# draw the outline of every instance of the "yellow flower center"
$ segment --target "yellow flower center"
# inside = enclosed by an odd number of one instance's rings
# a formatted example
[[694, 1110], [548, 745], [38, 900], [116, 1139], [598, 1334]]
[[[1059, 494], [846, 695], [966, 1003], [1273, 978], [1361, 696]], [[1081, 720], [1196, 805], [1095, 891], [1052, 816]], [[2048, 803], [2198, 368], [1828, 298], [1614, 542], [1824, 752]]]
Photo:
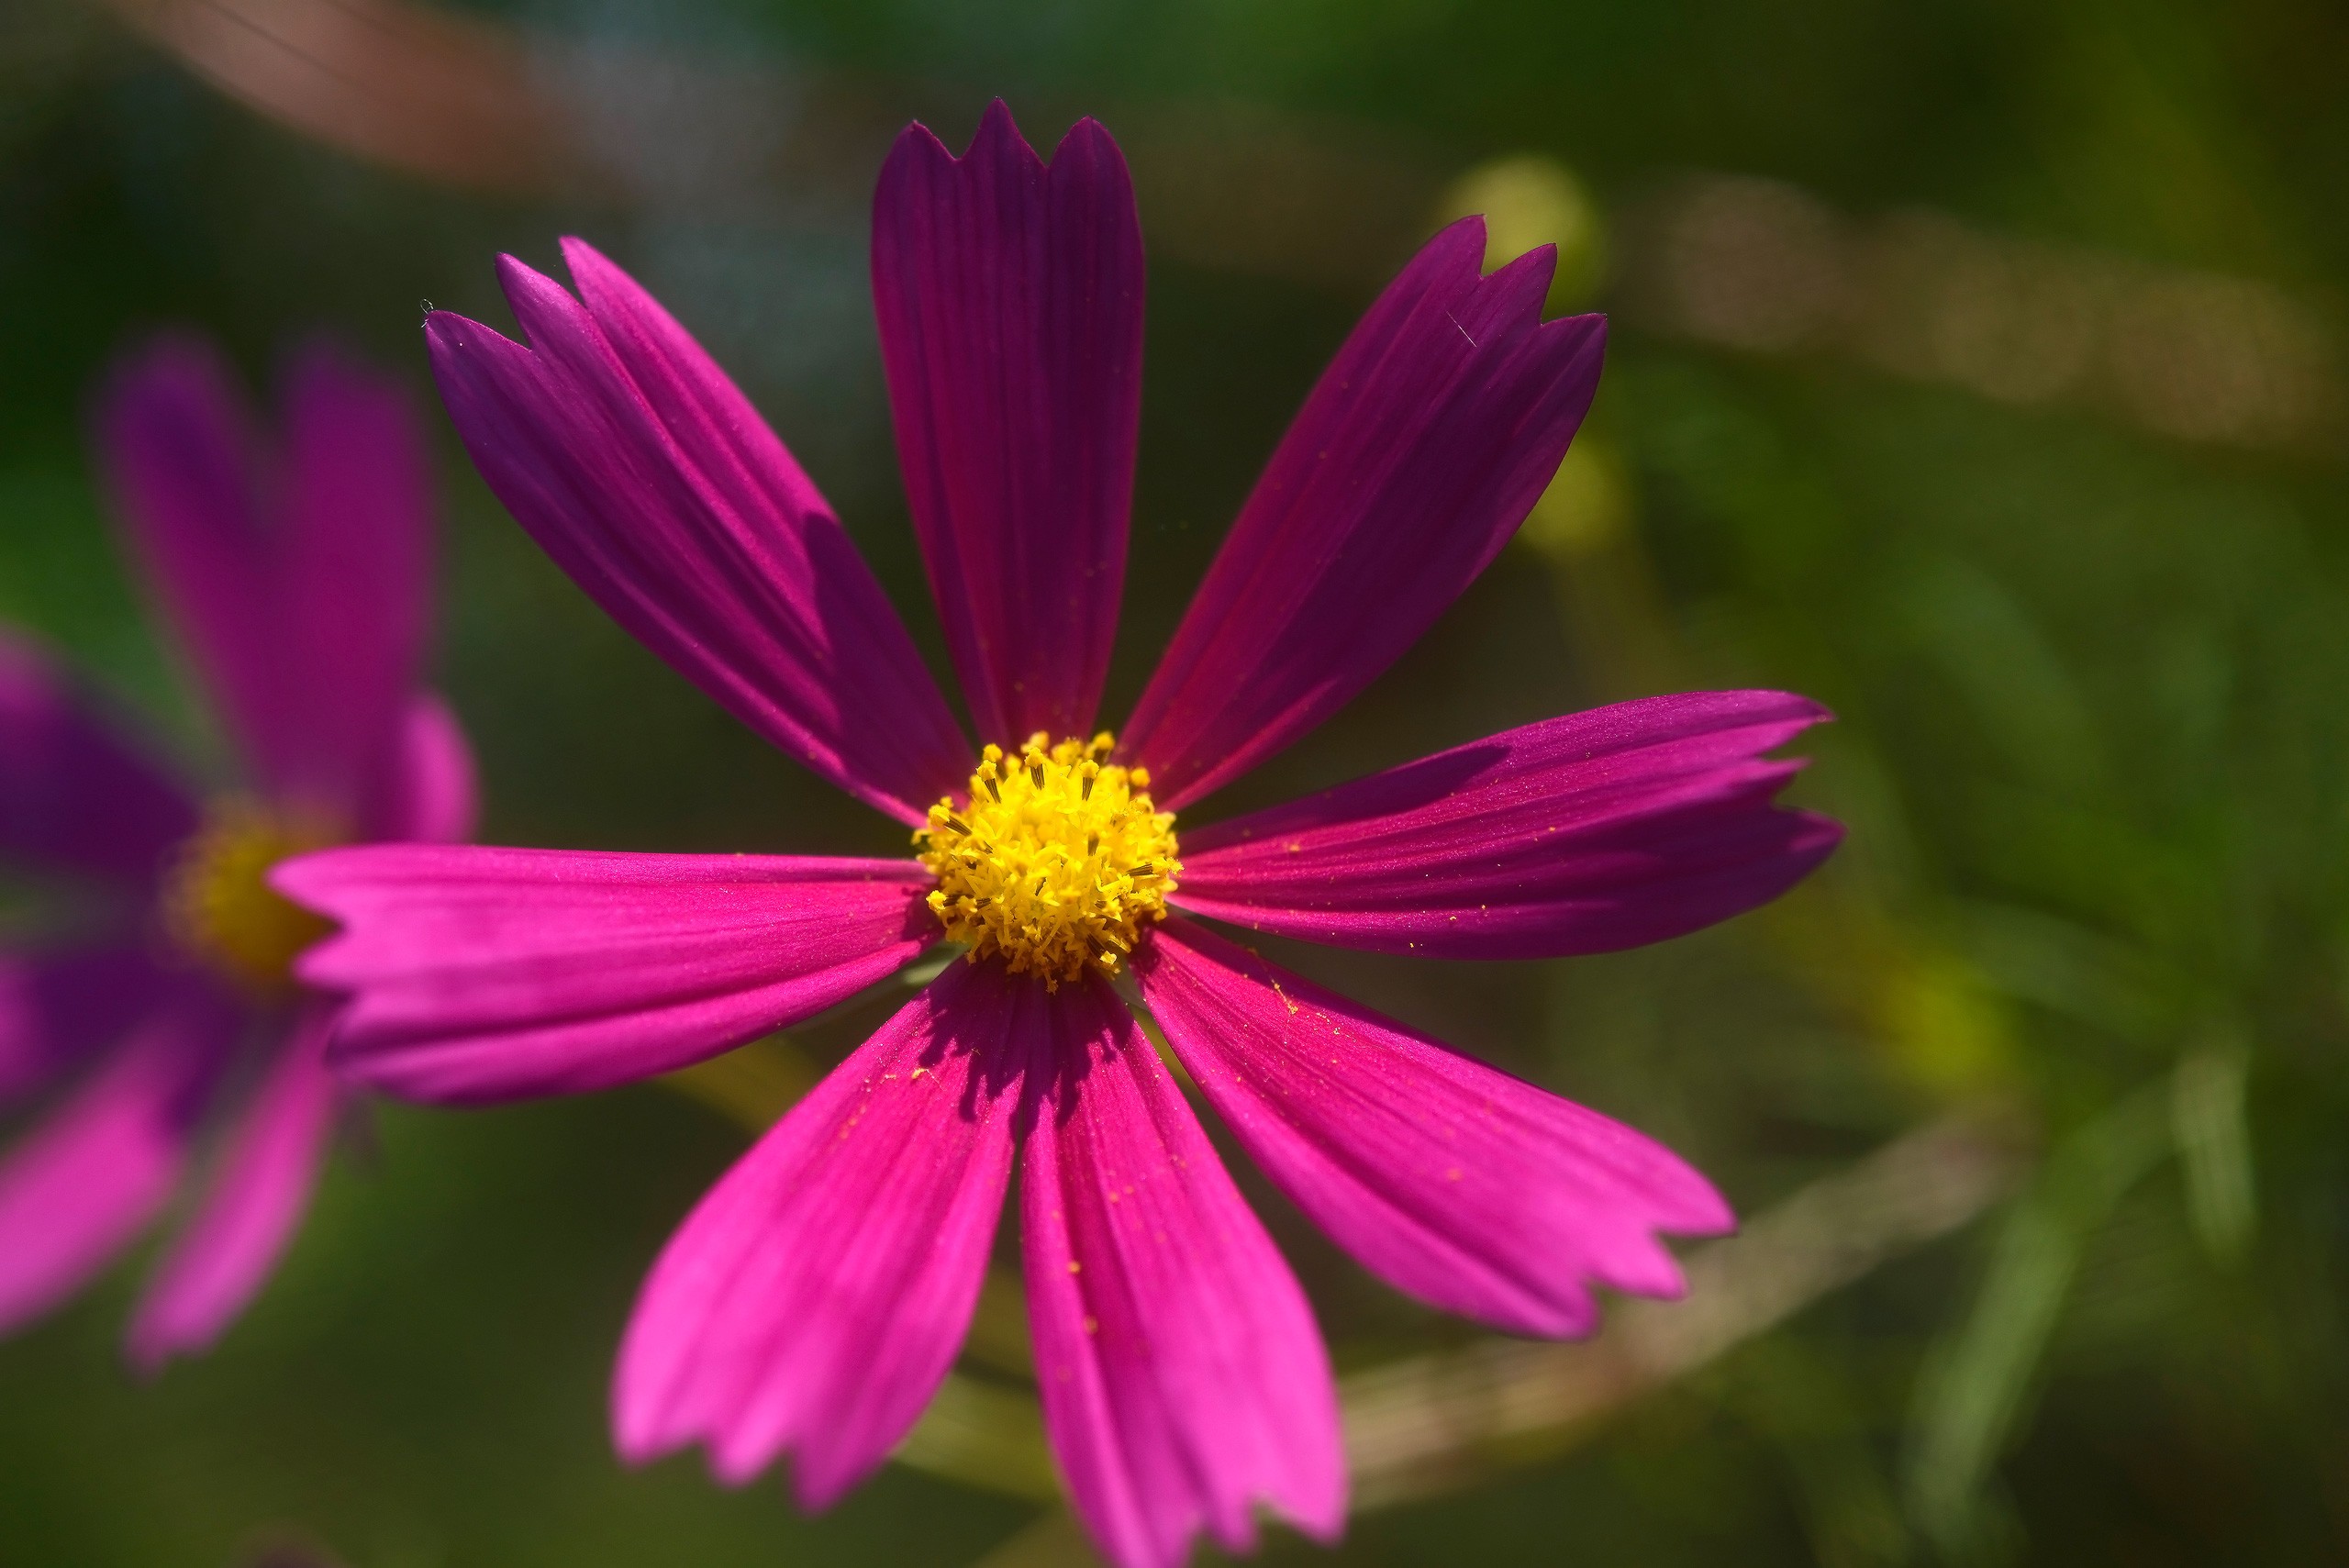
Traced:
[[166, 930], [181, 948], [234, 982], [266, 995], [292, 990], [291, 964], [300, 952], [332, 929], [330, 922], [297, 906], [269, 887], [263, 878], [280, 861], [336, 841], [320, 825], [239, 797], [215, 802], [195, 834], [183, 845], [162, 884], [161, 904]]
[[972, 960], [1000, 954], [1012, 973], [1042, 975], [1050, 990], [1092, 968], [1114, 974], [1147, 924], [1161, 918], [1180, 871], [1173, 813], [1156, 812], [1148, 794], [1149, 772], [1105, 763], [1115, 741], [1106, 731], [1087, 742], [1069, 738], [1052, 745], [1038, 731], [1014, 760], [989, 744], [961, 806], [950, 797], [932, 806], [913, 841], [940, 884], [927, 898], [952, 940], [970, 943]]

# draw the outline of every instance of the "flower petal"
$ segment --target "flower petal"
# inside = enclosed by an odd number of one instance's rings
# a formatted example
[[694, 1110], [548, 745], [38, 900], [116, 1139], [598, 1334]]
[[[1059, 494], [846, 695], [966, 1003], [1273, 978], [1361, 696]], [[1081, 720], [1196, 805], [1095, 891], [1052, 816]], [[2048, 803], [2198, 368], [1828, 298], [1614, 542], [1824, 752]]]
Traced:
[[684, 1066], [817, 1013], [896, 970], [941, 938], [922, 898], [931, 881], [916, 862], [754, 856], [627, 854], [460, 846], [375, 845], [325, 851], [284, 863], [272, 880], [286, 895], [340, 922], [345, 929], [311, 949], [297, 967], [306, 984], [356, 994], [335, 1046], [336, 1066], [351, 1079], [416, 1099], [467, 1103], [604, 1088]]
[[270, 773], [276, 791], [346, 811], [354, 826], [382, 819], [385, 787], [400, 751], [428, 633], [433, 501], [430, 470], [420, 428], [405, 389], [320, 343], [307, 349], [292, 366], [285, 392], [285, 510], [275, 612], [282, 618], [292, 693], [298, 705], [298, 732], [276, 738]]
[[975, 1303], [1012, 1159], [1011, 1113], [1043, 1029], [1044, 991], [990, 966], [955, 963], [786, 1115], [708, 1194], [665, 1248], [640, 1294], [620, 1355], [613, 1396], [617, 1442], [629, 1462], [642, 1462], [698, 1440], [708, 1442], [714, 1471], [729, 1484], [750, 1480], [786, 1449], [795, 1451], [794, 1490], [804, 1507], [825, 1507], [874, 1468], [918, 1418], [952, 1362]]
[[190, 993], [154, 1014], [108, 1064], [0, 1160], [0, 1335], [13, 1331], [71, 1297], [139, 1233], [170, 1195], [183, 1168], [192, 1130], [238, 1025], [235, 1016], [210, 997]]
[[1092, 980], [1055, 997], [1058, 1084], [1027, 1140], [1022, 1181], [1022, 1234], [1038, 1378], [1048, 1430], [1081, 1519], [1119, 1568], [1179, 1568], [1202, 1528], [1228, 1551], [1245, 1551], [1255, 1544], [1254, 1505], [1266, 1503], [1319, 1540], [1332, 1540], [1342, 1527], [1346, 1485], [1334, 1386], [1321, 1340], [1301, 1289], [1253, 1214], [1247, 1208], [1188, 1106], [1130, 1015], [1104, 984]]
[[965, 781], [972, 753], [894, 609], [815, 487], [741, 394], [682, 328], [632, 281], [581, 242], [564, 247], [585, 303], [508, 257], [500, 277], [531, 348], [443, 311], [428, 318], [427, 336], [440, 392], [483, 477], [542, 548], [617, 621], [766, 739], [852, 795], [909, 823]]
[[306, 1003], [255, 1094], [228, 1134], [200, 1206], [166, 1253], [138, 1304], [126, 1345], [133, 1365], [150, 1375], [173, 1357], [207, 1350], [249, 1303], [271, 1273], [308, 1205], [340, 1096], [324, 1059], [338, 1007], [328, 1001]]
[[289, 684], [295, 673], [281, 633], [273, 546], [275, 518], [263, 514], [272, 465], [265, 440], [235, 375], [211, 343], [191, 335], [163, 335], [119, 366], [96, 411], [96, 439], [132, 553], [231, 731], [256, 766], [267, 773], [299, 722]]
[[118, 1043], [126, 1030], [163, 999], [173, 984], [141, 949], [133, 947], [99, 946], [0, 952], [0, 1109], [39, 1089], [75, 1064]]
[[1480, 280], [1484, 225], [1469, 217], [1432, 239], [1364, 316], [1321, 377], [1254, 488], [1121, 737], [1123, 755], [1152, 771], [1154, 797], [1171, 810], [1200, 798], [1297, 740], [1349, 700], [1409, 647], [1499, 551], [1553, 475], [1597, 388], [1606, 324], [1596, 315], [1540, 322], [1555, 257], [1546, 246]]
[[473, 754], [459, 719], [443, 698], [429, 693], [415, 698], [409, 706], [379, 837], [392, 840], [433, 843], [462, 843], [473, 837], [479, 811], [477, 782]]
[[1807, 699], [1781, 693], [1728, 691], [1633, 700], [1533, 725], [1342, 785], [1301, 802], [1186, 832], [1178, 904], [1186, 910], [1285, 935], [1386, 952], [1478, 958], [1525, 958], [1618, 950], [1679, 936], [1772, 900], [1822, 862], [1842, 835], [1832, 820], [1773, 806], [1771, 797], [1802, 764], [1762, 758], [1828, 712]]
[[363, 821], [388, 757], [423, 648], [431, 509], [429, 469], [420, 435], [402, 391], [321, 345], [305, 352], [288, 378], [283, 456], [260, 433], [233, 376], [211, 346], [190, 337], [165, 337], [120, 369], [101, 407], [97, 433], [133, 550], [263, 788]]
[[1209, 1102], [1275, 1184], [1369, 1270], [1397, 1287], [1446, 1309], [1516, 1332], [1559, 1338], [1589, 1332], [1598, 1319], [1591, 1283], [1638, 1295], [1675, 1297], [1684, 1289], [1677, 1264], [1653, 1234], [1713, 1235], [1732, 1228], [1732, 1216], [1708, 1182], [1671, 1152], [1630, 1129], [1476, 1062], [1284, 971], [1179, 917], [1163, 922], [1134, 956], [1142, 997]]
[[196, 826], [196, 809], [179, 786], [144, 754], [76, 703], [61, 674], [31, 643], [0, 630], [0, 855], [48, 869], [95, 873], [142, 888], [157, 875], [168, 855]]
[[918, 124], [900, 135], [879, 179], [873, 239], [872, 282], [904, 476], [934, 596], [982, 739], [1013, 746], [1036, 729], [1059, 738], [1090, 732], [1110, 656], [1122, 580], [1139, 423], [1144, 266], [1141, 234], [1124, 160], [1106, 130], [1088, 117], [1069, 130], [1046, 170], [997, 99], [960, 161]]

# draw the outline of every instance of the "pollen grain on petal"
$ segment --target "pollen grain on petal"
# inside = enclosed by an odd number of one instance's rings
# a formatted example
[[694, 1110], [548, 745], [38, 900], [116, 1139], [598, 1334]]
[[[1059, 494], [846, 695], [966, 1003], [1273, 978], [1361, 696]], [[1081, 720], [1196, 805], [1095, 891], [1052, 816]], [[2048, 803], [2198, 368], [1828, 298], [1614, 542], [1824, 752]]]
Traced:
[[927, 900], [952, 940], [970, 943], [973, 959], [1001, 956], [1012, 973], [1041, 974], [1051, 990], [1091, 969], [1115, 974], [1147, 925], [1163, 917], [1181, 869], [1172, 814], [1156, 810], [1147, 791], [1148, 773], [1106, 762], [1115, 744], [1109, 733], [1054, 742], [1039, 731], [1013, 756], [990, 744], [961, 803], [950, 797], [933, 806], [913, 841], [939, 883]]

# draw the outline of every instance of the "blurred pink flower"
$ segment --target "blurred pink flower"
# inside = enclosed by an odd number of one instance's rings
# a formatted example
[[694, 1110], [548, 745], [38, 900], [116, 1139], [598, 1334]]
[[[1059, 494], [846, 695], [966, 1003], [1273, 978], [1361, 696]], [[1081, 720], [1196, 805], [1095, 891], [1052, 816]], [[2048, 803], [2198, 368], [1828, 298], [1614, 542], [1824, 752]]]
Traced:
[[416, 685], [427, 622], [430, 503], [428, 468], [413, 414], [399, 391], [323, 347], [304, 353], [290, 375], [281, 439], [262, 435], [219, 357], [199, 339], [161, 339], [120, 367], [100, 405], [96, 437], [128, 545], [243, 762], [239, 792], [205, 803], [143, 745], [79, 702], [51, 662], [25, 639], [0, 632], [0, 854], [39, 880], [65, 879], [96, 890], [93, 917], [43, 945], [0, 951], [0, 1110], [59, 1090], [59, 1103], [0, 1155], [0, 1332], [14, 1330], [72, 1296], [141, 1233], [184, 1182], [205, 1129], [219, 1131], [188, 1218], [146, 1286], [128, 1330], [128, 1355], [144, 1371], [209, 1346], [256, 1294], [299, 1222], [341, 1099], [323, 1060], [341, 1004], [299, 989], [289, 966], [325, 924], [269, 890], [262, 878], [276, 860], [325, 843], [381, 839], [453, 840], [467, 836], [474, 809], [471, 760], [452, 714]]
[[1573, 1336], [1595, 1326], [1592, 1285], [1671, 1296], [1682, 1279], [1655, 1233], [1715, 1234], [1732, 1218], [1705, 1179], [1656, 1143], [1309, 984], [1176, 913], [1391, 953], [1525, 958], [1618, 948], [1684, 933], [1774, 898], [1827, 855], [1841, 829], [1771, 802], [1798, 765], [1764, 755], [1827, 715], [1804, 698], [1762, 691], [1653, 698], [1530, 726], [1267, 812], [1175, 833], [1173, 815], [1297, 740], [1386, 669], [1494, 558], [1552, 476], [1596, 389], [1605, 326], [1597, 317], [1540, 322], [1553, 261], [1546, 249], [1482, 278], [1483, 226], [1468, 219], [1433, 239], [1356, 327], [1269, 463], [1121, 736], [1090, 738], [1120, 595], [1138, 423], [1144, 262], [1124, 161], [1098, 124], [1080, 122], [1045, 167], [996, 104], [960, 161], [918, 126], [898, 139], [877, 191], [872, 274], [902, 465], [934, 596], [985, 749], [975, 755], [893, 610], [813, 484], [730, 381], [659, 305], [596, 250], [564, 242], [578, 295], [507, 258], [500, 275], [529, 347], [444, 312], [427, 325], [441, 392], [483, 474], [534, 538], [613, 617], [778, 748], [917, 832], [911, 862], [382, 847], [335, 851], [287, 863], [276, 885], [343, 924], [302, 973], [356, 995], [337, 1051], [355, 1078], [415, 1098], [462, 1103], [600, 1087], [679, 1068], [830, 1006], [952, 938], [971, 947], [763, 1139], [703, 1201], [654, 1265], [621, 1350], [613, 1401], [618, 1447], [637, 1462], [702, 1440], [723, 1479], [748, 1480], [788, 1449], [800, 1501], [824, 1507], [882, 1462], [941, 1384], [969, 1321], [1017, 1149], [1027, 1283], [1045, 1420], [1079, 1516], [1126, 1568], [1179, 1562], [1198, 1530], [1246, 1550], [1260, 1502], [1324, 1540], [1341, 1529], [1346, 1485], [1330, 1365], [1306, 1300], [1108, 976], [1126, 968], [1178, 1060], [1267, 1175], [1372, 1271], [1407, 1292], [1508, 1330]]

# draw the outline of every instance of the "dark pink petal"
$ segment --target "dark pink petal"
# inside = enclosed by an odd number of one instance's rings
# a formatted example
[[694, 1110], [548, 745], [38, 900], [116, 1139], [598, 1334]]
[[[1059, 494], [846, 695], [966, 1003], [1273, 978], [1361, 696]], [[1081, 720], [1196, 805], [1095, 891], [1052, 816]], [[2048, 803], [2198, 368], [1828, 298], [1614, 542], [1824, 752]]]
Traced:
[[170, 851], [195, 830], [196, 809], [181, 789], [139, 749], [83, 709], [50, 661], [25, 640], [0, 630], [0, 856], [48, 870], [95, 873], [141, 887], [160, 872]]
[[415, 1099], [468, 1103], [604, 1088], [681, 1067], [815, 1014], [900, 968], [941, 935], [921, 900], [932, 881], [917, 862], [761, 856], [667, 855], [418, 845], [376, 845], [330, 851], [284, 862], [272, 879], [288, 896], [339, 921], [344, 929], [310, 949], [297, 967], [306, 984], [356, 994], [335, 1044], [337, 1066], [351, 1079]]
[[965, 782], [971, 751], [895, 611], [813, 484], [730, 381], [651, 296], [587, 247], [573, 240], [565, 247], [586, 305], [509, 257], [500, 262], [501, 282], [532, 346], [527, 349], [474, 322], [442, 312], [426, 323], [434, 370], [445, 401], [484, 478], [541, 547], [615, 619], [763, 736], [849, 793], [909, 823]]
[[444, 699], [428, 693], [412, 700], [405, 720], [380, 836], [392, 840], [433, 843], [462, 843], [473, 837], [480, 807], [473, 758], [460, 722]]
[[428, 633], [433, 501], [429, 462], [406, 390], [320, 344], [306, 350], [291, 367], [285, 397], [284, 512], [275, 614], [281, 617], [300, 731], [278, 740], [269, 774], [277, 792], [342, 808], [355, 827], [382, 819], [384, 785], [399, 755]]
[[364, 822], [391, 753], [424, 641], [431, 508], [429, 463], [405, 394], [323, 346], [305, 352], [289, 376], [282, 452], [262, 436], [227, 365], [198, 339], [163, 338], [120, 370], [100, 410], [98, 436], [133, 551], [263, 788]]
[[1341, 786], [1304, 801], [1184, 833], [1181, 907], [1263, 930], [1380, 951], [1461, 957], [1525, 958], [1618, 950], [1682, 935], [1776, 898], [1822, 861], [1842, 836], [1832, 820], [1773, 806], [1771, 797], [1802, 764], [1763, 756], [1829, 714], [1805, 698], [1766, 691], [1663, 695], [1538, 723]]
[[313, 1000], [305, 1005], [253, 1096], [229, 1131], [200, 1205], [162, 1259], [134, 1314], [126, 1344], [132, 1364], [149, 1374], [159, 1371], [171, 1357], [206, 1351], [243, 1310], [270, 1274], [306, 1208], [340, 1102], [340, 1093], [324, 1062], [338, 1007], [330, 1002]]
[[191, 1133], [237, 1024], [234, 1017], [207, 997], [187, 995], [154, 1014], [107, 1065], [0, 1159], [0, 1335], [15, 1330], [72, 1296], [140, 1232], [168, 1197], [184, 1164]]
[[235, 738], [264, 776], [286, 762], [300, 716], [291, 685], [295, 677], [278, 616], [272, 457], [237, 379], [213, 346], [193, 336], [163, 336], [120, 366], [99, 406], [95, 436], [132, 553]]
[[140, 948], [99, 946], [0, 952], [0, 1108], [6, 1108], [78, 1063], [116, 1045], [133, 1023], [154, 1009], [173, 985]]
[[908, 502], [951, 649], [982, 739], [1013, 746], [1036, 729], [1058, 738], [1090, 732], [1110, 653], [1122, 581], [1139, 423], [1144, 266], [1141, 235], [1125, 161], [1108, 132], [1091, 118], [1076, 123], [1045, 168], [996, 100], [960, 161], [918, 124], [901, 134], [882, 172], [875, 201], [871, 277]]
[[1485, 237], [1480, 218], [1456, 222], [1427, 245], [1361, 320], [1315, 387], [1241, 511], [1121, 737], [1123, 755], [1152, 769], [1154, 797], [1168, 809], [1197, 800], [1289, 744], [1342, 706], [1408, 649], [1500, 550], [1553, 475], [1597, 388], [1605, 326], [1598, 316], [1539, 321], [1555, 260], [1546, 246], [1480, 279]]
[[1433, 1305], [1513, 1331], [1556, 1338], [1588, 1333], [1598, 1318], [1591, 1284], [1637, 1295], [1675, 1297], [1684, 1289], [1677, 1264], [1654, 1234], [1711, 1235], [1732, 1228], [1731, 1213], [1706, 1180], [1665, 1149], [1628, 1128], [1478, 1062], [1284, 971], [1186, 921], [1166, 920], [1134, 956], [1141, 993], [1185, 1066], [1254, 1160], [1289, 1197], [1375, 1274]]
[[1310, 1310], [1296, 1280], [1237, 1190], [1165, 1069], [1114, 994], [1097, 981], [1063, 989], [1054, 1001], [1058, 1081], [1027, 1140], [1022, 1181], [1022, 1235], [1038, 1379], [1048, 1430], [1079, 1517], [1119, 1568], [1179, 1568], [1201, 1529], [1230, 1551], [1253, 1548], [1257, 1504], [1269, 1506], [1317, 1539], [1332, 1540], [1343, 1526], [1346, 1484], [1331, 1371]]
[[754, 1477], [785, 1450], [795, 1452], [794, 1490], [804, 1507], [825, 1507], [877, 1466], [918, 1418], [952, 1362], [975, 1303], [1012, 1159], [1012, 1115], [1030, 1057], [1043, 1044], [1045, 993], [1038, 983], [1011, 979], [997, 967], [955, 963], [829, 1076], [712, 1189], [669, 1243], [644, 1285], [622, 1347], [613, 1396], [617, 1442], [627, 1460], [639, 1463], [697, 1440], [707, 1443], [715, 1473], [735, 1485]]

